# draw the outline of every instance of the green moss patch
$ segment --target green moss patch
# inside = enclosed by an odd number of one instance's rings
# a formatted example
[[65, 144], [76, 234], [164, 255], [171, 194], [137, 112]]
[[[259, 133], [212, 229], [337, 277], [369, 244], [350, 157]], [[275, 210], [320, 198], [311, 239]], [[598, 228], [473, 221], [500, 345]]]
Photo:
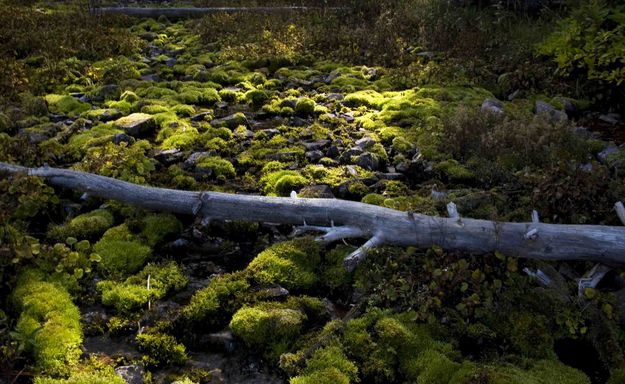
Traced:
[[72, 219], [66, 224], [51, 227], [48, 232], [48, 236], [57, 240], [63, 240], [68, 237], [83, 238], [89, 238], [103, 233], [108, 229], [114, 225], [114, 218], [111, 212], [105, 209], [98, 209], [93, 211], [80, 215]]
[[142, 267], [151, 254], [151, 248], [143, 244], [139, 241], [137, 236], [131, 233], [126, 225], [122, 225], [112, 228], [105, 232], [101, 239], [95, 244], [94, 249], [102, 258], [99, 267], [102, 271], [110, 275], [124, 275], [136, 272]]

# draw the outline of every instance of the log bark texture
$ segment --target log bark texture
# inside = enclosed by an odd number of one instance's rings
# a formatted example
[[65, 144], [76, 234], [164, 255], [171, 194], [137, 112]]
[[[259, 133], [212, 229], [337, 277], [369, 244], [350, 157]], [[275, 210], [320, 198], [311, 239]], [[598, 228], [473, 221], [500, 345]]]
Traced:
[[85, 192], [92, 196], [115, 200], [146, 209], [199, 216], [204, 219], [237, 220], [289, 224], [299, 226], [302, 231], [317, 231], [326, 233], [318, 239], [324, 241], [333, 241], [344, 238], [365, 238], [369, 239], [362, 247], [346, 258], [345, 265], [350, 271], [365, 257], [367, 249], [384, 244], [404, 246], [428, 247], [438, 245], [445, 249], [482, 253], [500, 251], [509, 256], [548, 260], [579, 260], [592, 261], [609, 265], [620, 265], [625, 263], [625, 227], [590, 225], [564, 225], [533, 222], [521, 223], [480, 220], [456, 217], [450, 218], [429, 216], [344, 200], [269, 197], [211, 192], [192, 192], [143, 186], [84, 172], [46, 167], [30, 168], [0, 163], [0, 173], [20, 173], [44, 178], [54, 186]]

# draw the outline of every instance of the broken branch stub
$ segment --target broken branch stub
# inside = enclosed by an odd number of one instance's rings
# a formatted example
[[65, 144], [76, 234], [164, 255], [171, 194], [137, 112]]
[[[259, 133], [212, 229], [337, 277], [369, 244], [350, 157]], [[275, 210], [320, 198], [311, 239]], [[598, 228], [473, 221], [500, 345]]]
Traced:
[[[481, 253], [499, 251], [510, 256], [547, 260], [583, 260], [612, 265], [625, 263], [625, 227], [590, 225], [562, 225], [533, 222], [525, 223], [499, 222], [464, 218], [458, 225], [458, 217], [447, 218], [402, 212], [387, 208], [356, 202], [333, 199], [284, 198], [209, 192], [192, 192], [144, 186], [79, 171], [46, 167], [30, 168], [0, 163], [0, 171], [11, 174], [20, 173], [45, 178], [51, 185], [89, 193], [91, 196], [115, 200], [146, 209], [199, 216], [204, 219], [254, 221], [298, 225], [304, 223], [325, 234], [320, 237], [321, 241], [333, 241], [345, 238], [357, 237], [369, 239], [364, 245], [345, 259], [346, 268], [352, 269], [362, 261], [370, 248], [382, 245], [413, 246], [425, 248], [437, 245], [445, 249]], [[526, 236], [535, 229], [538, 236]]]

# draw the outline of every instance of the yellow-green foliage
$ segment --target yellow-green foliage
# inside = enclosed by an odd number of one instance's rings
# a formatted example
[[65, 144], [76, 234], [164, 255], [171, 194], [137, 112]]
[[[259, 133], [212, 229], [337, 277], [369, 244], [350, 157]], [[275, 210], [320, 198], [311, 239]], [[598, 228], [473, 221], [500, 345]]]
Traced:
[[113, 367], [105, 366], [98, 370], [73, 370], [68, 378], [36, 377], [33, 382], [35, 384], [125, 384], [125, 381], [118, 375], [114, 371]]
[[140, 351], [144, 352], [143, 361], [149, 366], [155, 367], [167, 365], [183, 365], [188, 358], [185, 346], [177, 342], [173, 336], [165, 334], [155, 333], [143, 333], [138, 335], [135, 340]]
[[343, 262], [346, 256], [353, 252], [355, 248], [345, 245], [340, 245], [335, 248], [326, 252], [323, 261], [320, 266], [321, 268], [321, 283], [325, 286], [331, 289], [336, 289], [350, 282], [351, 278], [351, 274], [346, 271]]
[[94, 249], [101, 257], [101, 261], [99, 265], [100, 269], [110, 275], [126, 275], [135, 272], [141, 268], [151, 253], [150, 247], [141, 243], [135, 235], [131, 233], [126, 225], [124, 224], [112, 228], [105, 232], [101, 239], [95, 244]]
[[452, 182], [467, 182], [473, 180], [475, 177], [473, 173], [455, 160], [451, 159], [450, 160], [446, 160], [439, 163], [434, 166], [434, 169], [440, 172]]
[[[139, 273], [126, 279], [122, 284], [107, 280], [99, 282], [97, 286], [98, 291], [102, 293], [102, 304], [109, 306], [114, 306], [119, 313], [128, 314], [145, 306], [149, 300], [157, 300], [164, 297], [170, 292], [177, 291], [185, 287], [188, 281], [179, 268], [174, 262], [163, 264], [151, 264], [147, 266]], [[148, 276], [150, 280], [150, 288], [147, 288]]]
[[179, 234], [182, 230], [182, 225], [175, 215], [171, 214], [162, 213], [158, 214], [151, 214], [147, 216], [142, 220], [143, 228], [140, 234], [141, 238], [145, 239], [146, 243], [150, 246], [154, 246], [158, 243], [172, 236]]
[[320, 255], [320, 247], [318, 243], [309, 238], [301, 238], [275, 244], [265, 250], [256, 256], [248, 266], [247, 270], [251, 273], [255, 281], [265, 285], [278, 284], [288, 289], [303, 289], [310, 288], [318, 282], [319, 278], [317, 271], [321, 260]]
[[310, 115], [314, 114], [315, 109], [316, 105], [315, 101], [307, 97], [303, 97], [299, 99], [298, 100], [295, 106], [295, 111], [297, 114], [307, 116], [305, 115]]
[[322, 348], [314, 352], [310, 359], [306, 361], [306, 366], [301, 375], [290, 379], [290, 384], [345, 384], [358, 381], [358, 369], [356, 365], [346, 357], [340, 345], [334, 345]]
[[49, 237], [59, 240], [63, 240], [68, 237], [85, 238], [101, 234], [108, 229], [114, 224], [114, 219], [112, 213], [105, 209], [99, 209], [77, 216], [65, 224], [51, 227], [48, 233]]
[[283, 305], [269, 302], [271, 303], [261, 303], [251, 307], [245, 306], [237, 311], [233, 316], [230, 323], [230, 327], [234, 334], [239, 337], [247, 344], [251, 346], [259, 346], [264, 347], [268, 345], [288, 341], [299, 335], [302, 325], [306, 318], [305, 314], [297, 309], [287, 308]]
[[257, 89], [256, 89], [248, 91], [245, 95], [245, 98], [248, 102], [254, 106], [258, 107], [263, 105], [269, 98], [269, 96], [267, 92], [263, 90]]
[[236, 176], [236, 171], [234, 167], [231, 162], [220, 157], [216, 156], [202, 157], [197, 163], [196, 167], [211, 170], [212, 174], [215, 178], [222, 178], [227, 179], [232, 178]]
[[[367, 178], [373, 176], [373, 173], [358, 166], [352, 166], [348, 169], [346, 166], [332, 167], [327, 167], [323, 165], [308, 165], [302, 170], [302, 174], [307, 178], [314, 181], [315, 184], [324, 184], [333, 187], [339, 186], [340, 184], [353, 178]], [[350, 170], [357, 172], [353, 176]]]
[[84, 132], [75, 134], [70, 138], [68, 143], [67, 148], [70, 151], [82, 153], [91, 147], [104, 144], [111, 141], [112, 137], [117, 134], [123, 133], [123, 131], [115, 128], [109, 124], [100, 124]]
[[50, 375], [65, 374], [77, 363], [81, 354], [82, 334], [80, 326], [80, 314], [78, 308], [74, 305], [68, 292], [63, 288], [57, 285], [43, 281], [39, 275], [32, 271], [26, 271], [20, 278], [15, 289], [13, 296], [20, 314], [16, 327], [17, 338], [34, 358], [36, 368], [40, 371]]
[[136, 93], [135, 93], [131, 91], [126, 91], [122, 93], [120, 99], [121, 101], [125, 101], [131, 103], [133, 103], [139, 100], [139, 98]]
[[183, 310], [183, 315], [185, 319], [195, 324], [210, 325], [220, 324], [221, 321], [239, 308], [247, 294], [250, 285], [245, 272], [236, 272], [238, 273], [227, 274], [215, 277], [211, 280], [208, 286], [196, 292], [189, 303]]
[[[182, 127], [172, 131], [170, 135], [164, 139], [160, 147], [163, 149], [180, 149], [184, 150], [188, 149], [192, 147], [199, 141], [200, 135], [196, 128], [188, 127]], [[169, 130], [171, 128], [165, 128], [159, 132], [159, 139], [165, 132], [165, 130]]]
[[192, 115], [195, 113], [195, 109], [192, 105], [178, 104], [174, 106], [173, 105], [172, 110], [179, 116], [183, 116], [187, 117]]
[[486, 367], [488, 382], [494, 384], [548, 384], [552, 383], [565, 384], [589, 384], [590, 380], [585, 374], [558, 361], [552, 360], [541, 360], [534, 363], [530, 368], [526, 370], [511, 365], [493, 366]]
[[279, 170], [281, 171], [272, 172], [267, 174], [261, 178], [261, 184], [263, 184], [265, 193], [269, 195], [288, 196], [292, 190], [298, 190], [302, 187], [308, 184], [308, 180], [297, 171], [285, 170]]
[[49, 110], [54, 113], [61, 113], [66, 114], [70, 116], [76, 116], [90, 109], [90, 105], [86, 103], [81, 102], [72, 96], [66, 95], [50, 94], [45, 96], [46, 101], [48, 104]]
[[145, 140], [140, 140], [129, 146], [125, 141], [117, 145], [113, 143], [87, 149], [87, 154], [79, 165], [81, 170], [140, 184], [145, 183], [146, 179], [155, 169], [155, 161], [146, 155], [147, 151], [151, 148], [149, 142]]

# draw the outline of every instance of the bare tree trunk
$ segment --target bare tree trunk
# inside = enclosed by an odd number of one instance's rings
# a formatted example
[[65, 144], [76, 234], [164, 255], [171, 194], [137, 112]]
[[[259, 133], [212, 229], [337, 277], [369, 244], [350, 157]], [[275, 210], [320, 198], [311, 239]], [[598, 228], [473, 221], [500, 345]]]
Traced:
[[300, 231], [316, 231], [324, 233], [318, 240], [328, 242], [346, 238], [365, 238], [369, 239], [364, 245], [345, 259], [345, 267], [351, 271], [365, 256], [369, 248], [385, 244], [404, 246], [429, 247], [437, 244], [445, 249], [484, 253], [498, 251], [510, 256], [549, 260], [586, 260], [612, 265], [625, 263], [625, 227], [590, 225], [563, 225], [539, 223], [535, 214], [533, 222], [523, 223], [501, 222], [460, 218], [450, 209], [451, 218], [436, 217], [404, 212], [357, 202], [332, 199], [283, 198], [208, 192], [193, 192], [142, 186], [106, 177], [78, 171], [45, 167], [39, 168], [30, 168], [0, 163], [0, 172], [21, 173], [44, 178], [52, 185], [85, 192], [93, 196], [120, 201], [132, 205], [153, 210], [196, 215], [204, 219], [238, 220], [298, 225]]

